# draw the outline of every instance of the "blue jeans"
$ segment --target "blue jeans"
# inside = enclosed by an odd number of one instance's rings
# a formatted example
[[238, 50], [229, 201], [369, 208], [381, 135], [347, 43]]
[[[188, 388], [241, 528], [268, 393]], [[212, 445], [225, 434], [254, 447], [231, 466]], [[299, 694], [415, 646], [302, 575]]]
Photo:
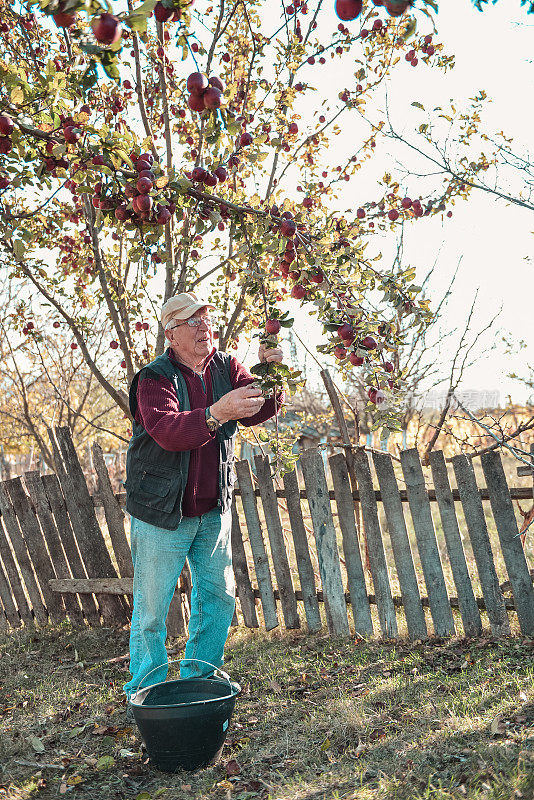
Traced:
[[178, 579], [187, 558], [191, 570], [192, 584], [189, 636], [180, 670], [181, 678], [209, 676], [214, 672], [208, 666], [185, 659], [200, 659], [218, 667], [222, 665], [224, 648], [234, 611], [235, 591], [231, 549], [231, 511], [221, 514], [217, 507], [202, 516], [182, 519], [176, 531], [166, 530], [131, 517], [131, 546], [134, 569], [133, 595], [134, 599], [130, 638], [130, 671], [133, 678], [123, 687], [127, 697], [134, 693], [149, 672], [160, 666], [142, 685], [149, 685], [167, 679], [168, 659], [165, 647], [167, 614]]

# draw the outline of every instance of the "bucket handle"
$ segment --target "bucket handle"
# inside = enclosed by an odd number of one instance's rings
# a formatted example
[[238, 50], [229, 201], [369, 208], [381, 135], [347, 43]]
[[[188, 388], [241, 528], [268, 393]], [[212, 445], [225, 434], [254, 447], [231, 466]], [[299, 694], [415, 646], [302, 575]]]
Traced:
[[174, 663], [186, 661], [193, 661], [205, 664], [213, 668], [214, 672], [218, 672], [228, 683], [232, 691], [233, 685], [228, 674], [219, 668], [209, 662], [194, 658], [183, 658], [181, 659], [172, 659], [167, 662], [156, 667], [149, 671], [142, 679], [135, 692], [130, 696], [130, 700], [136, 697], [137, 693], [141, 690], [141, 686], [144, 680], [152, 673], [164, 667]]

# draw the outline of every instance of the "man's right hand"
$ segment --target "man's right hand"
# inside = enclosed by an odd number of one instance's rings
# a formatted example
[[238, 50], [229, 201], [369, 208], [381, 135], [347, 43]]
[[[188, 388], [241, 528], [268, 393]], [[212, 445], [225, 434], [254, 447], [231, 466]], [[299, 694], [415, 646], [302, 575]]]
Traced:
[[265, 401], [263, 397], [260, 389], [252, 384], [230, 391], [210, 407], [211, 414], [222, 423], [232, 420], [236, 420], [253, 416], [261, 409]]

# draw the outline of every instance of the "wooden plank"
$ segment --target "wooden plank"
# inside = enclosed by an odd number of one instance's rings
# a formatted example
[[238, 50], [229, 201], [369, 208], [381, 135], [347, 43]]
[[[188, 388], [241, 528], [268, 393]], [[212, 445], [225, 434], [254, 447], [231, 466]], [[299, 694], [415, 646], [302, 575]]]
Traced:
[[231, 509], [232, 517], [231, 537], [232, 547], [232, 557], [234, 574], [236, 582], [237, 595], [239, 599], [245, 625], [250, 628], [259, 628], [256, 610], [255, 600], [249, 575], [247, 561], [235, 498], [234, 498]]
[[500, 541], [503, 556], [511, 585], [521, 632], [526, 636], [534, 636], [534, 592], [525, 555], [520, 538], [512, 502], [509, 494], [500, 454], [495, 451], [490, 451], [481, 457], [482, 466], [490, 496], [490, 502]]
[[[509, 487], [510, 495], [513, 500], [532, 499], [532, 490], [528, 487], [522, 486], [520, 487]], [[114, 495], [121, 506], [125, 506], [126, 500], [126, 492], [119, 492]], [[99, 507], [103, 505], [100, 495], [97, 493], [92, 495], [92, 500], [95, 506]], [[430, 503], [437, 501], [435, 490], [430, 487], [427, 492]], [[400, 489], [400, 496], [401, 502], [405, 503], [409, 502], [406, 490]], [[479, 490], [482, 500], [489, 500], [488, 490], [484, 487]], [[353, 490], [352, 495], [354, 502], [360, 502], [361, 498], [359, 490]], [[460, 502], [460, 496], [458, 490], [453, 487], [452, 492], [454, 502]], [[285, 489], [276, 489], [276, 496], [279, 498], [286, 498], [287, 496]], [[379, 489], [374, 491], [376, 501], [381, 502], [383, 498]], [[300, 498], [306, 499], [306, 490], [300, 490]], [[330, 491], [329, 496], [331, 500], [335, 500], [335, 495], [334, 491]], [[234, 491], [234, 495], [240, 497], [240, 491], [237, 487]], [[260, 492], [257, 488], [254, 493], [259, 498]]]
[[34, 617], [40, 625], [46, 625], [48, 621], [48, 614], [42, 600], [25, 541], [20, 530], [19, 525], [8, 494], [5, 487], [4, 481], [0, 485], [0, 510], [2, 514], [5, 529], [11, 543], [26, 590], [29, 597]]
[[377, 603], [377, 607], [382, 634], [387, 638], [394, 638], [398, 636], [398, 631], [387, 566], [378, 514], [378, 511], [368, 458], [367, 454], [363, 448], [355, 448], [355, 467], [361, 500], [361, 505], [368, 545], [369, 561]]
[[284, 474], [283, 479], [287, 501], [287, 507], [294, 547], [307, 625], [309, 632], [319, 632], [322, 628], [322, 622], [317, 597], [315, 582], [315, 575], [310, 555], [307, 534], [303, 519], [297, 473], [294, 469], [290, 472]]
[[8, 630], [8, 626], [7, 619], [4, 612], [1, 602], [0, 603], [0, 633], [7, 633]]
[[34, 618], [31, 611], [11, 549], [9, 545], [5, 527], [5, 519], [0, 524], [0, 557], [2, 560], [6, 577], [10, 586], [12, 598], [14, 599], [17, 607], [19, 619], [18, 626], [21, 620], [25, 625], [30, 626], [34, 624]]
[[1, 561], [0, 564], [0, 599], [1, 603], [0, 608], [0, 617], [6, 621], [5, 631], [7, 628], [7, 620], [13, 629], [21, 626], [21, 619], [16, 608], [12, 595], [10, 586], [5, 573]]
[[105, 517], [120, 577], [133, 577], [134, 572], [131, 553], [124, 526], [125, 515], [115, 497], [101, 447], [98, 443], [94, 443], [92, 449], [93, 463], [97, 476], [97, 490], [102, 499]]
[[416, 447], [402, 451], [400, 455], [402, 469], [407, 489], [410, 509], [423, 573], [430, 602], [430, 608], [435, 634], [439, 636], [449, 636], [455, 633], [454, 619], [448, 596], [429, 502], [419, 455]]
[[[120, 595], [127, 594], [131, 595], [133, 590], [133, 580], [129, 578], [87, 579], [55, 579], [50, 582], [52, 590], [65, 593], [80, 593], [79, 597], [84, 597], [87, 593], [98, 592]], [[404, 605], [401, 596], [393, 596], [393, 605], [400, 608]], [[514, 599], [505, 599], [506, 609], [515, 610]], [[317, 590], [316, 597], [319, 603], [324, 602], [324, 595], [322, 590]], [[458, 598], [451, 597], [450, 601], [452, 608], [459, 608]], [[484, 599], [476, 597], [476, 601], [479, 608], [484, 610], [485, 606]], [[423, 607], [428, 608], [430, 604], [428, 598], [423, 596], [420, 601]], [[375, 594], [368, 594], [368, 600], [370, 604], [376, 604], [377, 600]], [[260, 599], [260, 590], [253, 586], [252, 590], [255, 598]], [[303, 601], [302, 590], [296, 590], [295, 594], [298, 601]], [[350, 593], [345, 592], [345, 603], [350, 604]], [[273, 592], [275, 599], [279, 600], [279, 594], [277, 588]]]
[[460, 454], [451, 458], [456, 478], [456, 482], [461, 494], [464, 513], [473, 551], [478, 574], [492, 632], [496, 635], [510, 635], [510, 626], [494, 563], [482, 502], [479, 495], [472, 461], [464, 454]]
[[[36, 515], [45, 540], [56, 577], [61, 578], [70, 578], [71, 574], [49, 504], [44, 489], [39, 471], [25, 472], [24, 480]], [[62, 599], [68, 615], [72, 623], [78, 627], [84, 624], [83, 615], [77, 598], [68, 595]]]
[[329, 457], [329, 463], [333, 481], [339, 523], [342, 535], [343, 547], [347, 576], [347, 583], [351, 602], [355, 631], [359, 636], [373, 635], [373, 626], [360, 550], [356, 525], [354, 503], [352, 496], [347, 461], [343, 452]]
[[[117, 573], [114, 568], [95, 514], [94, 506], [90, 497], [85, 478], [72, 441], [69, 429], [65, 427], [58, 427], [53, 431], [49, 430], [49, 436], [53, 451], [55, 465], [80, 553], [87, 571], [91, 577], [116, 577]], [[104, 623], [111, 627], [128, 623], [128, 616], [119, 598], [103, 595], [98, 600]]]
[[382, 494], [384, 507], [401, 593], [408, 631], [409, 638], [416, 640], [428, 638], [428, 633], [417, 580], [404, 514], [391, 458], [389, 454], [376, 452], [372, 454], [373, 461]]
[[235, 465], [241, 492], [241, 496], [254, 563], [261, 599], [262, 611], [266, 629], [271, 630], [279, 625], [268, 559], [259, 518], [249, 461], [238, 461]]
[[276, 496], [272, 480], [269, 461], [268, 457], [264, 458], [259, 454], [255, 458], [256, 472], [269, 540], [272, 559], [278, 588], [280, 595], [285, 627], [289, 629], [300, 628], [300, 624], [291, 573], [287, 556]]
[[309, 448], [300, 454], [300, 463], [304, 477], [314, 532], [325, 605], [330, 632], [338, 635], [349, 636], [350, 632], [341, 574], [340, 562], [335, 530], [322, 458], [317, 448]]
[[28, 496], [23, 487], [21, 478], [17, 477], [4, 482], [4, 487], [9, 496], [31, 559], [38, 584], [50, 618], [54, 622], [60, 622], [66, 618], [65, 608], [61, 598], [49, 590], [48, 581], [57, 577], [37, 518], [30, 504]]
[[[84, 579], [87, 575], [77, 545], [58, 478], [56, 474], [41, 475], [42, 484], [52, 512], [58, 532], [72, 576], [76, 579]], [[86, 621], [93, 627], [100, 626], [100, 614], [94, 597], [87, 595], [80, 595], [80, 602]]]
[[482, 622], [475, 598], [467, 565], [454, 505], [445, 459], [442, 451], [435, 451], [430, 453], [430, 463], [436, 495], [454, 581], [458, 596], [460, 613], [465, 636], [470, 637], [479, 636], [482, 632]]

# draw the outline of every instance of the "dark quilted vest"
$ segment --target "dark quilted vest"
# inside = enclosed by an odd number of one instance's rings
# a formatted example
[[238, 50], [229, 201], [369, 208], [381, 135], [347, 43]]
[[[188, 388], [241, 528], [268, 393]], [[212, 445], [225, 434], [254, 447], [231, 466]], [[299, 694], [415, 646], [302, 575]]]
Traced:
[[[133, 419], [133, 433], [128, 450], [126, 468], [127, 477], [125, 485], [127, 496], [126, 509], [130, 514], [139, 519], [165, 529], [175, 530], [180, 522], [182, 500], [188, 477], [189, 451], [181, 452], [169, 451], [161, 448], [139, 423], [134, 420], [137, 407], [137, 388], [140, 376], [146, 371], [165, 377], [173, 384], [181, 410], [188, 411], [190, 407], [186, 384], [179, 367], [174, 365], [167, 355], [162, 354], [135, 375], [130, 388], [129, 403]], [[219, 444], [219, 492], [218, 505], [223, 513], [231, 506], [235, 474], [233, 465], [234, 443], [237, 426], [236, 421], [229, 421], [220, 427], [217, 433]], [[214, 403], [232, 389], [230, 377], [230, 356], [216, 351], [208, 367], [211, 374]]]

